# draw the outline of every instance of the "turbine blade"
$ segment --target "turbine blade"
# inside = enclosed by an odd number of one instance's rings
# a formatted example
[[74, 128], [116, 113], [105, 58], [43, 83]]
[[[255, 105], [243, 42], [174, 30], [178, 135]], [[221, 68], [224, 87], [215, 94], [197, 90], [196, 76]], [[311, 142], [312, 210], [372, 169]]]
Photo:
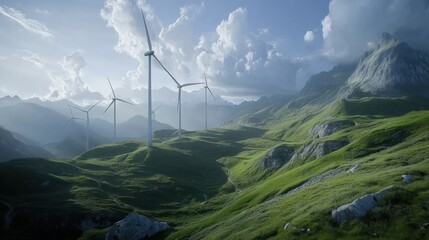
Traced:
[[110, 81], [109, 77], [107, 77], [109, 84], [113, 94], [114, 98], [116, 98], [116, 96]]
[[116, 100], [129, 104], [134, 106], [136, 105], [132, 103], [118, 98]]
[[65, 129], [70, 123], [73, 119], [72, 117], [71, 119], [69, 119], [65, 125], [64, 125], [62, 129]]
[[73, 119], [73, 116], [74, 118], [73, 114], [70, 104], [68, 105], [69, 107], [70, 113]]
[[115, 100], [112, 100], [112, 101], [108, 106], [103, 113], [103, 115], [106, 111], [107, 113], [107, 110], [111, 107]]
[[207, 88], [208, 87], [206, 74], [204, 71], [205, 83]]
[[81, 111], [83, 112], [87, 112], [86, 111], [82, 109], [72, 105], [71, 107]]
[[101, 100], [95, 104], [86, 111], [87, 112], [89, 112], [91, 110], [103, 100]]
[[86, 119], [78, 118], [72, 118], [75, 120], [79, 120], [86, 121]]
[[148, 31], [148, 30], [144, 14], [142, 8], [141, 10], [142, 16], [145, 28], [147, 39], [149, 50], [150, 51], [152, 51], [152, 46], [150, 38]]
[[185, 87], [195, 85], [204, 84], [204, 82], [201, 82], [197, 83], [187, 83], [182, 85], [182, 87]]
[[215, 102], [217, 102], [217, 101], [214, 95], [209, 87], [206, 88], [209, 90], [209, 91]]
[[152, 111], [153, 113], [159, 109], [162, 105], [159, 106]]
[[177, 85], [178, 86], [180, 86], [179, 82], [175, 79], [172, 75], [164, 66], [157, 57], [158, 56], [154, 55], [153, 56], [156, 60], [166, 72], [174, 81]]

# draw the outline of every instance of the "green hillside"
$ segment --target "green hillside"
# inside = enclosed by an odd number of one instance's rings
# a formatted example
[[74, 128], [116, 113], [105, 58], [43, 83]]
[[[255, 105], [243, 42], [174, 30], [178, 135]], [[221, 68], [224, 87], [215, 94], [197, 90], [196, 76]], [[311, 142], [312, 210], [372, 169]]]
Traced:
[[[16, 210], [10, 229], [1, 233], [0, 237], [20, 235], [37, 231], [39, 237], [80, 237], [82, 230], [86, 230], [83, 239], [103, 239], [108, 227], [130, 212], [137, 212], [169, 223], [173, 228], [154, 237], [172, 239], [321, 239], [344, 238], [366, 239], [375, 236], [382, 239], [402, 238], [419, 239], [428, 237], [428, 230], [421, 226], [429, 220], [427, 201], [429, 197], [429, 183], [427, 177], [429, 170], [429, 124], [429, 111], [414, 111], [401, 116], [358, 115], [343, 111], [344, 107], [341, 103], [322, 107], [310, 106], [299, 109], [276, 107], [271, 120], [258, 127], [234, 127], [203, 132], [188, 132], [183, 139], [157, 139], [154, 147], [150, 150], [141, 142], [127, 141], [95, 148], [71, 160], [53, 159], [22, 159], [0, 164], [0, 187], [1, 199], [11, 204]], [[262, 161], [269, 151], [276, 146], [285, 146], [297, 151], [304, 145], [321, 144], [330, 141], [348, 142], [345, 146], [318, 158], [302, 157], [279, 168], [262, 168]], [[396, 185], [395, 189], [367, 216], [361, 219], [338, 224], [331, 219], [331, 210], [366, 194], [378, 191], [390, 185]], [[308, 133], [315, 124], [344, 121], [354, 122], [353, 126], [343, 128], [330, 135], [317, 138]], [[402, 181], [402, 174], [412, 174], [413, 180], [410, 184]], [[357, 164], [361, 167], [351, 174], [346, 171]], [[1, 215], [8, 209], [0, 205]], [[286, 222], [290, 226], [284, 231]]]

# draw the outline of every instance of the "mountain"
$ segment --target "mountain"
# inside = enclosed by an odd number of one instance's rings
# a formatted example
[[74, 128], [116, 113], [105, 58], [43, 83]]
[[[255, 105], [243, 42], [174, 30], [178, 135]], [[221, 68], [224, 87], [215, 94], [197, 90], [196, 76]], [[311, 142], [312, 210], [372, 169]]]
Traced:
[[[87, 139], [86, 130], [86, 126], [78, 124], [70, 125], [69, 128], [63, 131], [67, 134], [59, 142], [53, 143], [46, 145], [46, 149], [48, 149], [55, 157], [66, 158], [73, 158], [86, 151], [86, 137]], [[91, 130], [89, 136], [90, 148], [105, 144], [112, 142], [113, 141], [105, 137], [101, 136], [95, 131]]]
[[59, 141], [64, 137], [63, 128], [68, 120], [67, 117], [55, 111], [36, 104], [20, 102], [15, 104], [0, 107], [0, 125], [11, 131], [26, 137], [33, 141], [43, 145]]
[[[147, 118], [140, 115], [137, 115], [124, 122], [117, 124], [117, 135], [119, 139], [125, 139], [132, 140], [139, 139], [141, 140], [146, 138], [147, 136], [146, 129], [147, 131]], [[173, 129], [173, 127], [169, 125], [155, 121], [153, 123], [153, 129], [154, 131], [158, 130], [167, 129]]]
[[321, 104], [330, 102], [337, 96], [338, 92], [345, 84], [348, 79], [352, 74], [355, 70], [356, 66], [355, 64], [342, 64], [334, 67], [330, 70], [321, 72], [310, 77], [304, 87], [300, 92], [298, 97], [292, 101], [289, 105], [289, 107], [296, 108], [302, 107], [304, 105], [310, 103], [317, 103]]
[[341, 93], [343, 97], [350, 98], [357, 98], [365, 96], [391, 97], [418, 96], [429, 97], [429, 55], [419, 50], [412, 49], [407, 43], [395, 39], [387, 33], [383, 33], [382, 38], [377, 47], [372, 51], [367, 53], [361, 60], [353, 73], [348, 80], [344, 89]]
[[0, 128], [0, 162], [2, 162], [17, 158], [26, 158], [30, 157], [37, 158], [35, 157], [45, 158], [53, 156], [48, 152], [42, 148], [34, 146], [27, 145], [19, 141], [13, 137], [12, 133], [1, 127]]

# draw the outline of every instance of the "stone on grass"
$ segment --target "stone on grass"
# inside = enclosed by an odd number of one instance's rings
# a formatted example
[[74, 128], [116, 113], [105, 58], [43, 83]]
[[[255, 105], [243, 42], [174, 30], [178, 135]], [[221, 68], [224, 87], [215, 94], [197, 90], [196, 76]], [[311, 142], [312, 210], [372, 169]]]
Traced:
[[336, 209], [332, 210], [332, 217], [335, 221], [339, 223], [350, 220], [363, 217], [371, 210], [376, 206], [378, 202], [388, 191], [392, 190], [394, 186], [389, 186], [381, 191], [363, 196], [355, 200], [351, 203], [347, 204], [341, 206]]
[[348, 173], [352, 173], [359, 169], [361, 167], [360, 164], [357, 164], [351, 168], [346, 172]]
[[105, 240], [139, 240], [146, 239], [154, 235], [159, 232], [163, 231], [169, 228], [168, 224], [164, 222], [160, 222], [152, 221], [144, 215], [140, 215], [136, 213], [130, 213], [123, 219], [117, 222], [110, 228], [109, 232], [105, 235]]
[[402, 175], [403, 181], [404, 182], [411, 182], [413, 177], [411, 176], [413, 175], [404, 174], [406, 175]]

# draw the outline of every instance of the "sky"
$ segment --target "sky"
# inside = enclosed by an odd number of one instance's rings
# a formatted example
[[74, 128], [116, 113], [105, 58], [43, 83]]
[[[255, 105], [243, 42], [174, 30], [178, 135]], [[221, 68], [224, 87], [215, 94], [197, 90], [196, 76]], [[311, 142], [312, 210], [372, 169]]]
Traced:
[[[330, 0], [217, 0], [68, 0], [60, 1], [50, 0], [0, 0], [0, 86], [0, 95], [18, 95], [24, 98], [37, 97], [49, 100], [66, 99], [82, 102], [112, 97], [107, 80], [108, 76], [120, 97], [143, 104], [147, 83], [147, 58], [143, 55], [148, 49], [140, 8], [145, 12], [155, 54], [180, 83], [202, 82], [206, 73], [209, 85], [217, 95], [234, 102], [275, 94], [293, 94], [298, 92], [312, 74], [329, 69], [338, 63], [357, 62], [364, 52], [375, 47], [383, 32], [388, 32], [397, 38], [406, 41], [413, 47], [429, 51], [429, 0]], [[162, 70], [157, 63], [153, 61], [153, 89], [169, 88], [176, 91], [175, 83]], [[191, 91], [201, 89], [200, 85], [187, 88]]]

